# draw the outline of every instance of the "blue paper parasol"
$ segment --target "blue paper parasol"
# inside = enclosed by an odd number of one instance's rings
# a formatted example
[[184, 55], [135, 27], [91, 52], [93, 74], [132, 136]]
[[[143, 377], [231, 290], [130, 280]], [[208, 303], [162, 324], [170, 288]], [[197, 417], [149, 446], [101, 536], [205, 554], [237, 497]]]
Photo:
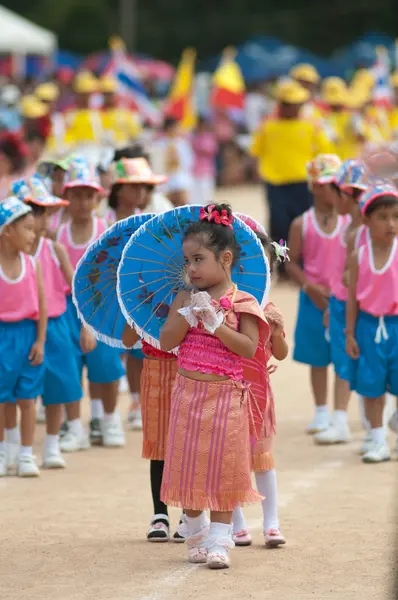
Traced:
[[[121, 308], [127, 322], [139, 332], [145, 340], [158, 347], [160, 331], [166, 320], [172, 303], [178, 292], [187, 285], [184, 269], [184, 262], [182, 244], [184, 234], [190, 224], [199, 220], [200, 206], [184, 206], [156, 216], [141, 227], [132, 237], [125, 248], [118, 271], [118, 295]], [[239, 289], [252, 294], [262, 306], [267, 298], [270, 281], [270, 273], [268, 261], [264, 254], [261, 243], [249, 227], [235, 216], [233, 227], [235, 235], [241, 250], [241, 257], [232, 272], [232, 279]]]
[[126, 321], [120, 309], [117, 294], [117, 270], [125, 246], [134, 232], [144, 223], [153, 217], [152, 213], [132, 216], [115, 224], [106, 231], [88, 248], [78, 264], [73, 279], [73, 298], [79, 317], [86, 327], [92, 332], [96, 339], [111, 346], [123, 348], [122, 335]]

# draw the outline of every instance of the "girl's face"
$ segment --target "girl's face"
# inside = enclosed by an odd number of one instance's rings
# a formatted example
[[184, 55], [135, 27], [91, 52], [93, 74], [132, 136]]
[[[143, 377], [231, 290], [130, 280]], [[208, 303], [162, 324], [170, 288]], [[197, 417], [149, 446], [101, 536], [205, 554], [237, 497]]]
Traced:
[[34, 214], [35, 228], [35, 233], [37, 237], [41, 237], [46, 235], [49, 229], [50, 221], [50, 211], [45, 207], [42, 213]]
[[391, 243], [398, 233], [398, 203], [391, 206], [381, 206], [375, 209], [370, 216], [364, 216], [364, 222], [369, 228], [372, 240], [387, 243]]
[[219, 257], [217, 258], [213, 251], [204, 246], [199, 236], [193, 234], [183, 242], [183, 250], [186, 269], [187, 274], [193, 286], [201, 290], [205, 290], [220, 283], [224, 279], [226, 275], [230, 276], [230, 272], [232, 267], [232, 252], [228, 250], [221, 252]]
[[31, 251], [36, 238], [35, 227], [35, 217], [30, 213], [14, 222], [10, 224], [6, 229], [4, 233], [17, 251], [29, 254]]
[[320, 207], [327, 208], [332, 208], [336, 206], [336, 199], [337, 193], [330, 184], [324, 184], [314, 183], [313, 186], [314, 203]]
[[60, 168], [55, 168], [52, 174], [52, 191], [53, 195], [59, 198], [62, 197], [65, 178], [65, 171]]
[[118, 195], [118, 205], [121, 206], [128, 211], [132, 213], [138, 208], [142, 208], [144, 206], [146, 195], [146, 186], [141, 184], [123, 184], [120, 189]]
[[351, 204], [354, 200], [350, 193], [342, 191], [336, 193], [336, 208], [339, 215], [346, 215], [350, 213]]
[[67, 199], [70, 203], [69, 207], [69, 211], [72, 221], [84, 223], [90, 220], [93, 212], [97, 207], [98, 193], [95, 189], [81, 186], [78, 186], [73, 188], [69, 188], [66, 193]]

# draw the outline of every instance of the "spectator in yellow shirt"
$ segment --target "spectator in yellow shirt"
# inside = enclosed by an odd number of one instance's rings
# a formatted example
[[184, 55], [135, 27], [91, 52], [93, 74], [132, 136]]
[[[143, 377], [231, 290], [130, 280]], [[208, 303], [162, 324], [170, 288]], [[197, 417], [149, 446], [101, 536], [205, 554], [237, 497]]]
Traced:
[[303, 106], [310, 96], [309, 92], [296, 82], [291, 80], [278, 83], [276, 95], [279, 104], [277, 117], [265, 120], [254, 135], [250, 153], [257, 159], [260, 175], [265, 184], [267, 201], [269, 206], [271, 236], [275, 241], [286, 240], [291, 222], [309, 208], [312, 203], [312, 197], [308, 189], [306, 164], [319, 154], [331, 152], [331, 144], [323, 130], [312, 121], [304, 119], [299, 116]]
[[112, 76], [104, 76], [100, 82], [100, 86], [103, 96], [103, 104], [101, 114], [102, 127], [104, 134], [105, 141], [109, 142], [115, 147], [122, 147], [136, 140], [141, 132], [141, 125], [138, 114], [134, 111], [124, 108], [118, 106], [117, 90], [118, 86], [117, 82]]
[[91, 72], [81, 72], [76, 77], [74, 81], [74, 89], [76, 96], [76, 108], [70, 110], [65, 113], [66, 134], [65, 141], [68, 148], [74, 148], [86, 145], [100, 145], [103, 137], [103, 132], [100, 111], [89, 108], [90, 99], [91, 95], [98, 91], [98, 82]]
[[290, 77], [296, 81], [310, 93], [310, 99], [303, 106], [300, 116], [317, 122], [321, 121], [323, 115], [317, 103], [316, 98], [320, 81], [320, 77], [314, 65], [302, 63], [297, 65], [290, 70]]
[[391, 132], [392, 138], [396, 140], [398, 137], [398, 71], [395, 71], [391, 77], [391, 85], [393, 89], [394, 95], [393, 100], [393, 104], [389, 112], [389, 121]]

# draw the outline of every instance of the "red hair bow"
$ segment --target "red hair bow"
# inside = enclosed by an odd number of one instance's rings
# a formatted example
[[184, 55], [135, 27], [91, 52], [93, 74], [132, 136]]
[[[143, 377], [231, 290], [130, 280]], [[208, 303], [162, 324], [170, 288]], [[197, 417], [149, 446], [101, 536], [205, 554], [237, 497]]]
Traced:
[[205, 208], [203, 206], [200, 210], [200, 220], [206, 220], [209, 222], [213, 222], [232, 228], [233, 216], [228, 216], [228, 212], [224, 209], [220, 212], [217, 210], [215, 210], [215, 205], [210, 205]]

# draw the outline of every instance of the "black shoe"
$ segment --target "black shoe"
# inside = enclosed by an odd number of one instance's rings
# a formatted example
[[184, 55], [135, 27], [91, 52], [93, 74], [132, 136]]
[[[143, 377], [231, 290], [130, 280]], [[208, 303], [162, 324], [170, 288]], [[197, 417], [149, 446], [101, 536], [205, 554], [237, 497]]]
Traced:
[[102, 429], [101, 424], [101, 420], [97, 418], [91, 420], [89, 425], [90, 431], [90, 439], [91, 445], [101, 445], [103, 440]]
[[[173, 539], [173, 542], [178, 543], [184, 543], [186, 540], [186, 536], [181, 534], [179, 531], [179, 530], [184, 523], [183, 519], [181, 519], [179, 523], [179, 527], [178, 528], [175, 532], [172, 539]], [[185, 529], [187, 527], [186, 526], [183, 528]]]

